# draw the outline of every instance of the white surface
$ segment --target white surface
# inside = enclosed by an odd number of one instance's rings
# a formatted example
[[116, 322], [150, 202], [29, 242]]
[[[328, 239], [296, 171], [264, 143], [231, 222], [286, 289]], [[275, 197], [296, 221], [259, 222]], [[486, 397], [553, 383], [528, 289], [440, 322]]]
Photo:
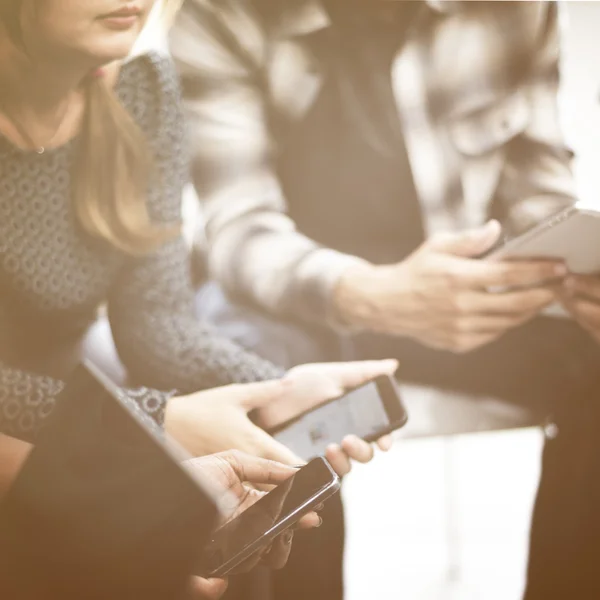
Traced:
[[562, 108], [566, 135], [577, 156], [575, 164], [581, 201], [586, 205], [600, 209], [600, 194], [598, 188], [600, 161], [600, 35], [600, 2], [580, 0], [567, 1], [567, 25], [563, 77], [565, 89]]
[[357, 466], [344, 483], [344, 495], [348, 528], [346, 563], [347, 600], [517, 600], [523, 590], [530, 513], [538, 477], [542, 435], [538, 428], [491, 434], [479, 434], [445, 439], [398, 442], [389, 454], [379, 456], [369, 465]]

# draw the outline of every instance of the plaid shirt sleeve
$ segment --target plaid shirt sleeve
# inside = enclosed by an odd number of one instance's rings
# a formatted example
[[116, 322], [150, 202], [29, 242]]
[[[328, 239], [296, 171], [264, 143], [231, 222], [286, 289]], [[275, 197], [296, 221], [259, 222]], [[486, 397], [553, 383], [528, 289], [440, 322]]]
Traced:
[[521, 232], [548, 216], [575, 203], [575, 185], [571, 166], [573, 153], [566, 147], [561, 129], [558, 103], [559, 91], [560, 42], [559, 37], [560, 19], [559, 3], [541, 3], [540, 17], [545, 24], [540, 28], [541, 34], [532, 53], [532, 62], [529, 79], [524, 88], [529, 100], [530, 112], [529, 124], [525, 131], [509, 145], [504, 168], [498, 185], [497, 198], [502, 204], [507, 218], [507, 229], [512, 235]]
[[171, 51], [179, 66], [189, 122], [189, 135], [192, 146], [194, 183], [203, 206], [209, 255], [209, 271], [230, 294], [247, 299], [275, 314], [292, 314], [296, 317], [338, 326], [329, 304], [330, 292], [342, 271], [361, 260], [319, 246], [296, 230], [294, 223], [286, 213], [286, 203], [272, 166], [272, 142], [266, 119], [262, 78], [266, 41], [262, 30], [253, 16], [247, 13], [248, 3], [221, 1], [217, 13], [207, 0], [186, 0], [171, 36]]

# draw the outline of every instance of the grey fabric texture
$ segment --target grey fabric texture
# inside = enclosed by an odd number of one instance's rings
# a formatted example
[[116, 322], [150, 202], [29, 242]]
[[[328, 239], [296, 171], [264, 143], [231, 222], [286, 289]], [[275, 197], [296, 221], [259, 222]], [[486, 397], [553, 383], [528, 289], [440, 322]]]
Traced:
[[[77, 223], [71, 199], [71, 172], [78, 139], [43, 154], [22, 151], [0, 135], [0, 432], [32, 440], [53, 408], [64, 382], [30, 366], [62, 353], [71, 353], [96, 317], [98, 307], [106, 303], [116, 347], [132, 381], [149, 388], [130, 392], [140, 406], [160, 423], [167, 395], [156, 390], [190, 392], [220, 385], [255, 381], [281, 376], [281, 370], [211, 330], [196, 318], [187, 247], [181, 236], [142, 258], [133, 258], [84, 233]], [[170, 60], [154, 52], [133, 59], [122, 68], [117, 90], [121, 100], [145, 133], [154, 155], [153, 175], [148, 194], [148, 211], [154, 222], [167, 225], [181, 221], [181, 192], [188, 178], [188, 159], [177, 76]]]

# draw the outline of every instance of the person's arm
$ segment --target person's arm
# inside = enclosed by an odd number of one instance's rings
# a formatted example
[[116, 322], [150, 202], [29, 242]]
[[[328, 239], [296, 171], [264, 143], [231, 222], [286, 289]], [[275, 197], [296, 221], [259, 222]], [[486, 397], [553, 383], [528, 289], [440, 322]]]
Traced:
[[[57, 399], [64, 388], [65, 382], [49, 376], [17, 368], [0, 361], [0, 433], [27, 442], [34, 442], [40, 430], [53, 412]], [[140, 406], [144, 412], [162, 426], [166, 404], [172, 394], [147, 388], [123, 389], [127, 397]], [[13, 443], [10, 447], [14, 449], [18, 447]]]
[[[160, 389], [176, 389], [185, 394], [232, 383], [245, 383], [280, 377], [283, 371], [218, 334], [196, 317], [194, 290], [192, 286], [189, 251], [181, 235], [143, 257], [130, 257], [109, 294], [108, 313], [118, 353], [134, 381]], [[156, 171], [163, 177], [149, 195], [148, 210], [153, 221], [167, 227], [181, 222], [181, 194], [188, 175], [187, 153], [182, 152], [185, 137], [178, 85], [173, 65], [162, 64], [157, 92], [158, 106], [155, 131], [148, 132], [155, 151]]]
[[509, 144], [504, 168], [499, 182], [497, 197], [507, 217], [505, 226], [511, 234], [519, 233], [564, 208], [573, 205], [576, 200], [575, 183], [572, 171], [572, 152], [567, 148], [561, 127], [559, 103], [561, 44], [559, 3], [537, 3], [537, 7], [528, 9], [538, 11], [538, 35], [533, 48], [528, 78], [522, 86], [529, 104], [530, 118], [526, 130]]
[[255, 15], [249, 13], [251, 3], [202, 0], [188, 0], [183, 6], [171, 35], [171, 49], [181, 76], [193, 154], [193, 178], [205, 217], [209, 271], [230, 294], [248, 299], [273, 314], [288, 315], [307, 320], [339, 325], [330, 303], [332, 289], [341, 273], [360, 259], [323, 248], [296, 230], [294, 223], [286, 213], [286, 202], [273, 169], [272, 158], [273, 147], [266, 114], [266, 93], [261, 83], [267, 42]]
[[210, 326], [200, 321], [195, 315], [194, 296], [190, 274], [189, 253], [182, 238], [177, 238], [149, 256], [135, 260], [123, 273], [110, 298], [109, 307], [109, 318], [118, 353], [134, 382], [160, 389], [173, 389], [186, 393], [234, 383], [245, 383], [280, 377], [283, 371], [214, 331]]
[[33, 441], [43, 424], [54, 408], [57, 396], [62, 390], [64, 386], [62, 381], [46, 376], [22, 370], [0, 361], [0, 432], [7, 435], [26, 441]]

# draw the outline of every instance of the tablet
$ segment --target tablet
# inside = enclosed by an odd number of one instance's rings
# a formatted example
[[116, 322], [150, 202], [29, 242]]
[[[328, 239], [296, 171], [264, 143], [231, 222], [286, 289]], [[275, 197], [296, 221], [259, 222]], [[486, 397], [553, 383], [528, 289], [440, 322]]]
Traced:
[[574, 206], [570, 207], [547, 219], [525, 233], [512, 239], [490, 252], [486, 257], [493, 260], [506, 259], [559, 259], [564, 261], [571, 272], [579, 274], [591, 274], [600, 273], [600, 211], [588, 208]]
[[166, 440], [160, 428], [126, 398], [117, 387], [88, 364], [79, 368], [69, 380], [17, 479], [0, 505], [0, 597], [14, 600], [84, 598], [88, 600], [112, 600], [116, 598], [155, 600], [180, 597], [196, 562], [215, 524], [217, 511], [212, 492], [181, 465], [182, 454]]

